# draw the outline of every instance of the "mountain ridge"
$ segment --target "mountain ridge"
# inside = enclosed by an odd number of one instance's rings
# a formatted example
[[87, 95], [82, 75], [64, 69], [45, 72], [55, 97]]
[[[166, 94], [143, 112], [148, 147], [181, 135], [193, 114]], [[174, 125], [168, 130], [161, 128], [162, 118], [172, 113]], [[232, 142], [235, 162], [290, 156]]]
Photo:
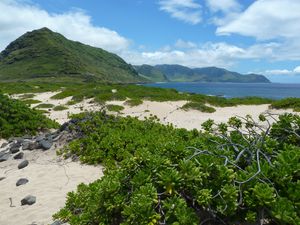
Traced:
[[53, 77], [59, 78], [63, 77], [67, 77], [95, 80], [105, 82], [119, 82], [126, 83], [147, 81], [144, 78], [140, 77], [133, 67], [125, 62], [123, 59], [115, 54], [108, 52], [102, 49], [83, 44], [75, 41], [69, 40], [59, 33], [54, 32], [47, 28], [42, 28], [24, 34], [8, 45], [0, 54], [0, 80], [25, 80], [38, 78]]
[[[145, 65], [138, 66], [134, 66], [138, 73], [150, 79], [154, 76], [150, 72], [154, 70], [159, 72], [168, 79], [161, 79], [156, 82], [165, 82], [169, 81], [174, 82], [224, 82], [247, 83], [271, 83], [265, 76], [257, 74], [250, 74], [244, 75], [237, 72], [230, 71], [223, 68], [213, 67], [191, 68], [184, 66], [176, 64], [164, 64], [152, 66], [143, 64]], [[141, 70], [147, 65], [148, 70]]]

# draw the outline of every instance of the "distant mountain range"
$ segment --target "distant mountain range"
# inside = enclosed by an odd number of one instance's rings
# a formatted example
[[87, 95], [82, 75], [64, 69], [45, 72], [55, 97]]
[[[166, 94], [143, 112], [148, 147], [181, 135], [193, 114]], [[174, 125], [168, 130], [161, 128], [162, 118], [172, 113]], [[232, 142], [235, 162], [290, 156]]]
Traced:
[[154, 66], [146, 65], [139, 66], [134, 66], [137, 72], [142, 76], [155, 82], [169, 82], [167, 81], [176, 82], [224, 82], [247, 83], [268, 83], [270, 82], [265, 76], [256, 74], [251, 74], [243, 75], [239, 73], [235, 72], [229, 71], [225, 69], [214, 67], [194, 68], [194, 69], [187, 67], [179, 65], [158, 65]]
[[74, 79], [94, 80], [104, 82], [120, 82], [124, 83], [135, 82], [144, 82], [148, 80], [138, 75], [134, 68], [117, 55], [110, 53], [102, 49], [93, 47], [77, 42], [69, 40], [60, 34], [53, 32], [47, 28], [41, 29], [26, 33], [8, 45], [6, 49], [0, 53], [0, 81], [9, 80], [24, 80], [41, 78], [44, 80], [49, 77], [59, 79], [66, 77]]
[[51, 78], [53, 81], [65, 79], [70, 80], [97, 81], [101, 82], [122, 83], [153, 82], [159, 82], [174, 81], [181, 82], [185, 81], [190, 82], [238, 82], [245, 83], [249, 82], [256, 83], [263, 83], [270, 82], [267, 78], [262, 75], [253, 74], [243, 75], [223, 69], [214, 67], [198, 68], [193, 69], [179, 65], [160, 65], [152, 66], [148, 65], [134, 66], [127, 63], [120, 57], [115, 54], [106, 51], [100, 48], [93, 47], [77, 42], [66, 39], [63, 35], [53, 32], [47, 28], [43, 28], [26, 33], [8, 45], [5, 50], [0, 53], [0, 81], [31, 80], [37, 79], [47, 81]]

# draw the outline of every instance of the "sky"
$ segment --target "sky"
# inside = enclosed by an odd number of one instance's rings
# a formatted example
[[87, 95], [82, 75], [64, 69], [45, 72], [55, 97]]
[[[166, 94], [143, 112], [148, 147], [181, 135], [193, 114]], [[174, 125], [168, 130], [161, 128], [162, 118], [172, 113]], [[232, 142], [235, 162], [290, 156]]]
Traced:
[[0, 0], [0, 51], [4, 50], [7, 45], [25, 32], [45, 27], [62, 34], [69, 39], [98, 47], [117, 54], [130, 63], [135, 65], [146, 64], [154, 65], [159, 64], [179, 64], [194, 68], [198, 67], [215, 66], [242, 73], [257, 73], [266, 75], [272, 82], [300, 83], [300, 0]]

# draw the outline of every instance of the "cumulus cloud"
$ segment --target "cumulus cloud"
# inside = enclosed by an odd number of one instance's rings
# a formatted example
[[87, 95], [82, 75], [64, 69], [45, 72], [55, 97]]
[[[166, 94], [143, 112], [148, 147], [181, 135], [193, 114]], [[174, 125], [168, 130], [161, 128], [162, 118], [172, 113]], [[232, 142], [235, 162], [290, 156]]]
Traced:
[[230, 66], [234, 64], [235, 60], [240, 57], [244, 54], [244, 49], [240, 48], [236, 46], [220, 42], [221, 43], [211, 43], [209, 42], [202, 45], [197, 45], [193, 43], [196, 46], [192, 48], [180, 49], [176, 48], [177, 43], [171, 48], [165, 50], [149, 52], [123, 52], [122, 55], [127, 61], [133, 64], [149, 64], [153, 65], [158, 64], [179, 64], [191, 67], [217, 66], [221, 67], [230, 68]]
[[210, 10], [214, 12], [216, 12], [221, 11], [226, 13], [235, 11], [239, 11], [241, 9], [241, 5], [235, 0], [206, 0], [206, 3]]
[[72, 11], [60, 14], [51, 14], [35, 5], [30, 4], [23, 1], [11, 0], [1, 0], [0, 5], [0, 49], [2, 50], [12, 41], [24, 33], [30, 30], [38, 29], [42, 27], [47, 27], [52, 30], [60, 33], [70, 39], [94, 46], [103, 48], [109, 51], [118, 52], [125, 49], [129, 46], [130, 41], [118, 34], [117, 32], [104, 27], [99, 27], [92, 24], [90, 16], [82, 11]]
[[300, 74], [300, 66], [295, 67], [293, 70], [282, 69], [270, 70], [265, 71], [265, 74], [268, 75], [296, 75]]
[[171, 16], [172, 17], [177, 19], [194, 25], [199, 23], [202, 21], [201, 12], [201, 5], [197, 3], [193, 0], [159, 0], [160, 10], [164, 11], [170, 14]]
[[300, 31], [300, 1], [290, 0], [257, 0], [238, 16], [230, 22], [222, 26], [218, 27], [216, 33], [219, 34], [230, 34], [234, 33], [239, 34], [245, 36], [251, 36], [256, 38], [260, 40], [267, 40], [277, 38], [299, 38], [300, 36], [299, 29]]
[[185, 41], [181, 39], [178, 39], [175, 44], [175, 47], [180, 48], [184, 48], [182, 49], [189, 48], [196, 48], [197, 46], [198, 45], [190, 41]]

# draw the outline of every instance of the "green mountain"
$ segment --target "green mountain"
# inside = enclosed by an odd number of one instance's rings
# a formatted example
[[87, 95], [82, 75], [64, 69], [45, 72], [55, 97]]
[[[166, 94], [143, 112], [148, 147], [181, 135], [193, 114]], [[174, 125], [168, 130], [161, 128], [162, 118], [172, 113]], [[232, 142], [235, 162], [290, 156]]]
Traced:
[[[178, 82], [224, 82], [247, 83], [267, 83], [271, 82], [263, 75], [251, 74], [243, 75], [239, 73], [226, 70], [221, 68], [213, 67], [196, 68], [192, 69], [184, 66], [178, 65], [168, 65], [164, 64], [166, 65], [147, 66], [151, 68], [149, 68], [142, 73], [146, 77], [151, 78], [151, 73], [147, 74], [146, 71], [160, 71], [169, 81]], [[139, 74], [140, 73], [138, 69]]]
[[5, 50], [0, 53], [0, 81], [15, 80], [24, 80], [46, 78], [44, 77], [59, 79], [65, 78], [74, 79], [95, 80], [105, 82], [122, 82], [124, 83], [145, 81], [145, 78], [140, 77], [133, 67], [125, 62], [123, 59], [116, 55], [99, 48], [92, 47], [81, 43], [69, 40], [60, 34], [53, 32], [47, 28], [44, 28], [28, 32], [9, 44]]
[[152, 66], [143, 64], [145, 65], [138, 66], [134, 66], [135, 70], [140, 74], [138, 75], [145, 77], [145, 78], [154, 82], [165, 82], [169, 81], [166, 75], [158, 69]]

